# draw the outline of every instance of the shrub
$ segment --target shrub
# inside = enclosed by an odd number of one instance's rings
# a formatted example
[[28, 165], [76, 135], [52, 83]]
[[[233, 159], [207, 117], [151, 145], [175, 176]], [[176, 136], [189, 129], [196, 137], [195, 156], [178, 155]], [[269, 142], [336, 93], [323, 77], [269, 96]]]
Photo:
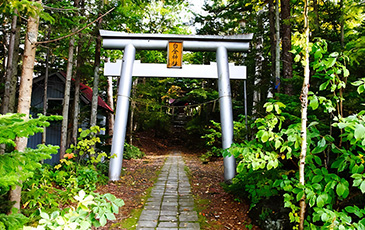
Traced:
[[91, 229], [92, 226], [97, 227], [104, 226], [107, 222], [107, 220], [115, 220], [114, 214], [117, 214], [119, 212], [119, 208], [123, 206], [124, 204], [123, 200], [117, 198], [113, 195], [108, 193], [103, 195], [95, 194], [86, 195], [86, 193], [82, 190], [74, 197], [78, 202], [76, 209], [73, 207], [64, 209], [60, 211], [55, 211], [50, 214], [42, 211], [40, 213], [41, 219], [37, 227], [24, 227], [23, 230], [40, 229], [85, 229], [83, 230]]
[[100, 139], [95, 134], [100, 131], [100, 127], [93, 127], [89, 129], [81, 131], [78, 144], [67, 150], [66, 158], [61, 160], [60, 164], [53, 167], [45, 164], [40, 168], [36, 170], [34, 177], [24, 181], [22, 197], [23, 207], [27, 208], [21, 211], [31, 217], [31, 221], [37, 221], [39, 217], [39, 209], [52, 211], [58, 209], [60, 206], [69, 204], [74, 202], [73, 197], [77, 195], [82, 189], [88, 193], [95, 191], [97, 184], [107, 183], [108, 179], [104, 172], [97, 169], [99, 165], [105, 164], [101, 162], [106, 153], [97, 151], [93, 147], [96, 143], [100, 143]]
[[52, 146], [38, 145], [37, 149], [32, 149], [26, 148], [22, 153], [16, 150], [10, 151], [16, 147], [15, 140], [18, 137], [27, 137], [38, 132], [42, 132], [44, 126], [49, 126], [49, 120], [58, 120], [63, 117], [57, 116], [51, 116], [49, 117], [41, 115], [37, 118], [24, 119], [25, 114], [8, 114], [4, 115], [0, 115], [0, 144], [4, 144], [8, 147], [4, 149], [7, 151], [0, 155], [0, 203], [5, 205], [1, 208], [0, 219], [0, 229], [16, 229], [23, 225], [29, 219], [14, 210], [11, 215], [6, 215], [10, 210], [12, 206], [12, 203], [6, 200], [6, 193], [13, 187], [21, 184], [21, 182], [33, 177], [36, 170], [43, 166], [39, 163], [43, 160], [51, 158], [51, 154], [57, 153], [57, 146]]
[[138, 148], [138, 147], [131, 145], [130, 145], [127, 143], [124, 144], [124, 149], [123, 158], [126, 159], [136, 159], [141, 158], [145, 156], [145, 153]]

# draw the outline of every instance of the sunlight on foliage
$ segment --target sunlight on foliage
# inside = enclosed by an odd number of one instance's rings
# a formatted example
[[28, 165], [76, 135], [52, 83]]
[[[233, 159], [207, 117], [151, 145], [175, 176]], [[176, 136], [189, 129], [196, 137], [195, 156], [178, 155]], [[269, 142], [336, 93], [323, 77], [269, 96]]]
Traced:
[[119, 213], [119, 208], [124, 205], [124, 201], [115, 197], [114, 195], [108, 193], [103, 195], [96, 194], [96, 193], [87, 195], [82, 189], [74, 198], [78, 201], [77, 207], [75, 208], [73, 207], [64, 209], [60, 211], [56, 211], [50, 214], [40, 211], [41, 220], [39, 221], [39, 225], [36, 227], [24, 227], [23, 230], [39, 229], [37, 230], [50, 229], [82, 229], [86, 230], [92, 227], [98, 227], [106, 225], [108, 220], [115, 220], [115, 214]]

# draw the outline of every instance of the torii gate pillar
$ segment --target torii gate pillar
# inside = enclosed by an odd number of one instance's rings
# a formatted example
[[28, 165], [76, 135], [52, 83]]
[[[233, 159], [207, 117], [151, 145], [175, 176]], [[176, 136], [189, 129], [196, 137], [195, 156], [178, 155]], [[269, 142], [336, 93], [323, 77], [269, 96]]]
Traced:
[[[109, 179], [113, 181], [119, 180], [121, 172], [124, 146], [128, 117], [129, 100], [132, 83], [133, 64], [134, 62], [136, 49], [143, 49], [166, 50], [169, 41], [174, 40], [179, 40], [184, 42], [184, 51], [216, 51], [219, 94], [223, 149], [229, 148], [233, 142], [233, 115], [231, 97], [230, 77], [228, 59], [228, 51], [247, 51], [249, 47], [249, 43], [252, 39], [252, 34], [246, 35], [224, 36], [200, 36], [178, 35], [150, 34], [126, 34], [118, 32], [100, 30], [100, 33], [103, 38], [103, 47], [109, 49], [124, 49], [124, 53], [118, 90], [116, 115], [111, 153], [114, 157], [110, 160]], [[229, 182], [234, 178], [236, 166], [234, 156], [224, 157], [224, 181]]]
[[109, 173], [109, 179], [113, 181], [119, 180], [122, 168], [123, 154], [128, 118], [129, 105], [129, 101], [132, 83], [132, 75], [133, 67], [135, 56], [136, 49], [131, 43], [125, 47], [124, 52], [119, 85], [118, 87], [117, 102], [113, 136], [112, 141], [111, 155], [115, 156], [110, 160]]
[[[231, 91], [229, 75], [228, 56], [227, 49], [221, 46], [217, 48], [216, 56], [218, 72], [218, 88], [219, 92], [220, 112], [221, 123], [222, 135], [222, 148], [224, 149], [228, 148], [232, 145], [233, 141], [233, 115], [231, 97]], [[228, 157], [224, 157], [224, 180], [228, 182], [234, 178], [236, 172], [236, 168], [235, 159], [233, 155]]]

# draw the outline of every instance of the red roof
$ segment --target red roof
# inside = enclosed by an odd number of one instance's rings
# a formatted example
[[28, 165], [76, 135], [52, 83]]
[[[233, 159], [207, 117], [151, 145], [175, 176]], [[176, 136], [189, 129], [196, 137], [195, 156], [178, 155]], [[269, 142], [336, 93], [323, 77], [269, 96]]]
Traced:
[[[80, 83], [80, 90], [83, 94], [90, 102], [92, 101], [93, 91], [90, 87], [82, 83]], [[113, 108], [112, 110], [109, 105], [104, 101], [102, 99], [99, 95], [98, 97], [98, 106], [100, 106], [109, 111], [109, 112], [113, 112]], [[75, 80], [73, 79], [72, 79], [73, 81]]]
[[[82, 83], [80, 83], [80, 90], [81, 92], [86, 98], [89, 102], [93, 102], [92, 101], [93, 90], [88, 86]], [[107, 110], [108, 111], [113, 113], [114, 112], [106, 102], [99, 96], [98, 97], [98, 106], [99, 106]], [[66, 80], [66, 73], [62, 71], [61, 70], [61, 74]], [[72, 81], [74, 81], [76, 80], [72, 78]]]

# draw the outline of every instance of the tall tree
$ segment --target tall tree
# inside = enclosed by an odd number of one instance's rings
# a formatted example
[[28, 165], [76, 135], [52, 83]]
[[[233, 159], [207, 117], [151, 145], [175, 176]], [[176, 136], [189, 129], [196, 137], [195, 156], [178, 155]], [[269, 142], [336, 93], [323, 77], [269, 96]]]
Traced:
[[[24, 45], [24, 53], [23, 58], [22, 73], [20, 81], [19, 96], [17, 112], [25, 115], [25, 119], [29, 119], [30, 106], [31, 102], [32, 87], [33, 79], [33, 72], [35, 60], [36, 48], [36, 44], [38, 36], [39, 18], [39, 13], [42, 8], [41, 4], [42, 2], [41, 0], [33, 1], [31, 2], [35, 2], [34, 6], [36, 10], [35, 14], [29, 16], [27, 20], [27, 28], [25, 40]], [[16, 188], [11, 190], [9, 195], [10, 200], [15, 202], [14, 205], [15, 208], [20, 209], [21, 191], [21, 186], [16, 186]], [[18, 151], [24, 151], [27, 145], [27, 138], [17, 138], [15, 142]]]
[[275, 3], [275, 80], [276, 84], [275, 87], [278, 93], [279, 92], [280, 92], [281, 85], [280, 74], [280, 24], [279, 5], [279, 0], [276, 0]]
[[[256, 36], [256, 41], [255, 46], [256, 44], [255, 65], [255, 78], [254, 83], [253, 100], [253, 104], [252, 102], [253, 108], [253, 113], [256, 113], [256, 108], [260, 100], [260, 89], [259, 87], [260, 81], [263, 77], [263, 70], [262, 72], [263, 66], [264, 56], [263, 51], [264, 53], [263, 47], [264, 41], [263, 34], [259, 32]], [[263, 19], [264, 15], [263, 11], [259, 11], [257, 14], [257, 24], [259, 31], [263, 31]]]
[[[67, 138], [68, 128], [69, 118], [68, 120], [69, 114], [70, 101], [71, 81], [72, 75], [74, 50], [75, 36], [71, 36], [69, 43], [68, 56], [67, 68], [65, 84], [65, 89], [64, 94], [63, 105], [62, 116], [63, 116], [61, 132], [60, 154], [60, 159], [63, 159], [66, 151], [67, 145]], [[75, 32], [74, 28], [72, 32]]]
[[75, 79], [75, 90], [74, 94], [73, 115], [73, 121], [71, 138], [72, 142], [76, 145], [77, 141], [78, 129], [79, 118], [80, 106], [80, 93], [81, 73], [80, 69], [82, 61], [82, 47], [81, 38], [79, 35], [79, 41], [77, 49], [77, 58], [75, 62], [76, 69], [74, 77]]
[[[300, 97], [301, 101], [301, 149], [299, 163], [299, 181], [301, 185], [305, 186], [305, 168], [307, 148], [307, 117], [308, 97], [310, 76], [309, 47], [309, 37], [310, 33], [309, 26], [308, 10], [309, 4], [309, 0], [305, 0], [304, 11], [304, 32], [305, 44], [303, 44], [304, 50], [304, 58], [303, 62], [304, 68], [304, 76], [302, 89]], [[300, 202], [300, 219], [299, 230], [304, 230], [304, 224], [306, 208], [305, 194], [304, 192]]]
[[[79, 120], [80, 104], [80, 94], [81, 72], [81, 67], [83, 64], [82, 50], [83, 48], [82, 37], [81, 33], [79, 33], [79, 37], [77, 49], [77, 57], [75, 61], [75, 67], [76, 67], [74, 76], [75, 82], [74, 102], [73, 107], [73, 122], [72, 129], [71, 140], [76, 146], [77, 142], [78, 126]], [[84, 10], [84, 0], [75, 0], [74, 2], [74, 6], [76, 7], [80, 7], [81, 5], [81, 9]]]
[[[12, 63], [13, 61], [12, 68], [12, 73], [9, 93], [9, 97], [8, 112], [15, 112], [16, 110], [16, 103], [17, 97], [16, 99], [17, 93], [18, 79], [18, 75], [19, 57], [20, 57], [19, 53], [20, 35], [21, 27], [20, 23], [17, 23], [16, 34], [15, 38], [14, 53]], [[18, 20], [20, 21], [19, 18], [18, 16]]]
[[[43, 115], [47, 115], [48, 103], [48, 87], [49, 69], [49, 60], [50, 52], [49, 47], [47, 47], [46, 56], [45, 76], [44, 79], [44, 85], [43, 104]], [[46, 144], [47, 138], [47, 129], [45, 126], [42, 135], [42, 144]], [[50, 35], [51, 31], [51, 27], [48, 28], [47, 39], [49, 40]]]
[[[133, 140], [134, 124], [134, 113], [136, 108], [136, 104], [135, 101], [132, 101], [131, 103], [130, 116], [129, 120], [130, 124], [129, 131], [130, 134], [129, 139], [129, 144], [131, 145], [133, 144]], [[132, 86], [132, 98], [135, 98], [138, 81], [138, 78], [137, 78], [133, 81]]]
[[[269, 0], [268, 3], [269, 10], [268, 14], [269, 20], [269, 31], [270, 43], [271, 62], [271, 73], [274, 75], [275, 75], [276, 71], [275, 65], [276, 55], [276, 48], [275, 50], [276, 45], [277, 37], [276, 39], [275, 22], [275, 7], [274, 0]], [[274, 76], [275, 80], [275, 85], [276, 83], [276, 76]]]
[[5, 79], [5, 87], [4, 94], [2, 102], [1, 113], [5, 114], [9, 112], [14, 112], [13, 109], [15, 109], [10, 107], [11, 96], [13, 91], [15, 91], [14, 88], [15, 88], [13, 84], [14, 84], [13, 77], [17, 67], [18, 56], [16, 52], [18, 49], [16, 48], [19, 42], [19, 34], [20, 36], [19, 30], [17, 24], [18, 18], [17, 14], [17, 10], [15, 10], [14, 13], [12, 20], [10, 36], [9, 41], [8, 52], [7, 63]]
[[[91, 127], [96, 125], [97, 121], [97, 117], [98, 99], [99, 93], [98, 95], [99, 87], [99, 81], [100, 77], [99, 72], [100, 68], [101, 52], [101, 36], [99, 32], [99, 31], [101, 27], [102, 19], [97, 20], [97, 26], [95, 27], [96, 39], [95, 55], [94, 70], [93, 90], [92, 103], [91, 110], [90, 125]], [[101, 9], [103, 9], [103, 1], [100, 8]]]
[[282, 25], [281, 29], [282, 33], [282, 55], [283, 73], [283, 77], [286, 81], [287, 82], [284, 86], [284, 93], [288, 95], [293, 95], [293, 88], [291, 82], [288, 82], [288, 80], [292, 79], [293, 75], [293, 61], [292, 54], [290, 51], [292, 50], [291, 43], [291, 23], [290, 19], [291, 15], [290, 12], [291, 8], [290, 4], [290, 0], [281, 0], [281, 13]]

